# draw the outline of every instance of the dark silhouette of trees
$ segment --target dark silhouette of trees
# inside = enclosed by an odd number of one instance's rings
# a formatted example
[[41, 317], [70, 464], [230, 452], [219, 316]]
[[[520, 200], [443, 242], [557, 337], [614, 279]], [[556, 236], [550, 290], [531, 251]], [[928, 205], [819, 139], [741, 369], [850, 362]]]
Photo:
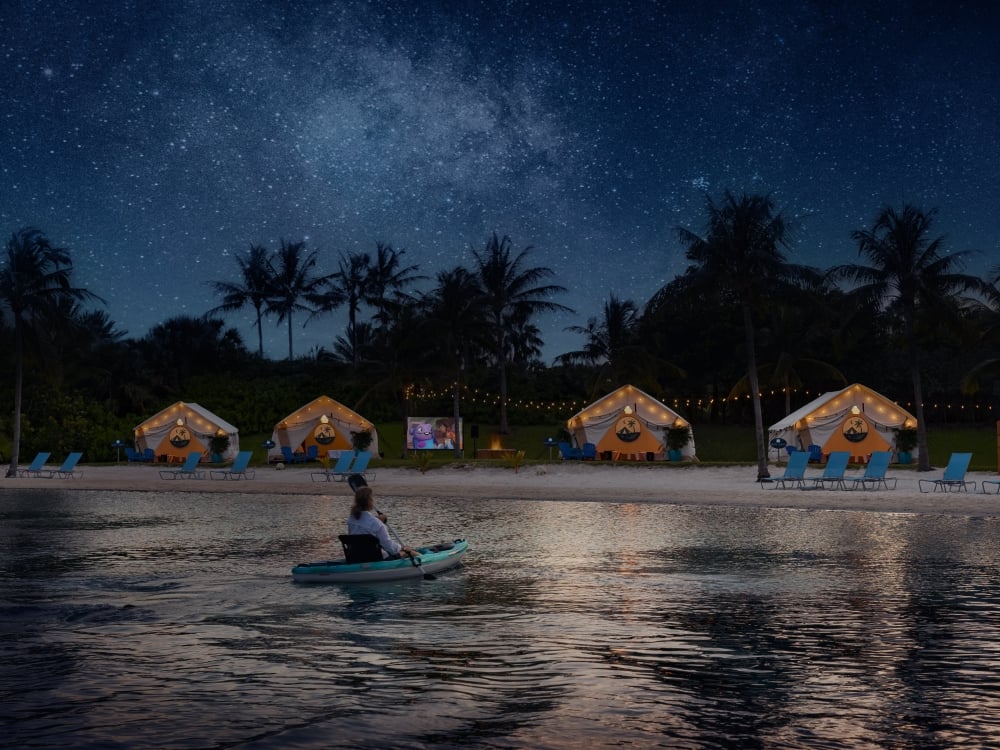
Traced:
[[272, 293], [273, 281], [269, 253], [262, 245], [252, 245], [245, 257], [238, 254], [234, 256], [240, 271], [241, 281], [237, 283], [222, 281], [209, 282], [217, 294], [222, 295], [222, 304], [210, 310], [208, 314], [240, 310], [249, 305], [255, 310], [255, 324], [258, 334], [258, 355], [263, 358], [263, 346], [262, 319]]
[[350, 348], [350, 361], [356, 366], [360, 360], [357, 316], [366, 294], [366, 286], [371, 262], [369, 256], [364, 253], [349, 253], [345, 256], [341, 254], [338, 265], [338, 271], [333, 274], [332, 281], [341, 290], [348, 312], [348, 326], [346, 339]]
[[282, 240], [281, 246], [271, 261], [271, 276], [270, 293], [267, 300], [267, 311], [276, 314], [279, 324], [286, 321], [288, 333], [288, 359], [293, 360], [293, 342], [292, 325], [294, 312], [316, 313], [316, 308], [309, 305], [319, 305], [325, 310], [332, 309], [330, 295], [324, 288], [330, 277], [318, 275], [315, 271], [319, 255], [314, 251], [307, 251], [305, 242], [288, 243]]
[[372, 320], [379, 326], [388, 325], [400, 307], [413, 302], [413, 298], [407, 291], [413, 284], [426, 278], [418, 273], [419, 269], [418, 265], [403, 265], [404, 250], [395, 250], [389, 245], [377, 242], [375, 256], [369, 259], [367, 273], [363, 283], [363, 298], [365, 303], [375, 310]]
[[507, 409], [508, 392], [507, 366], [512, 357], [524, 358], [537, 348], [540, 338], [537, 328], [532, 325], [531, 318], [541, 312], [561, 310], [571, 312], [570, 308], [550, 300], [551, 296], [565, 291], [564, 287], [554, 284], [543, 284], [542, 280], [553, 275], [553, 270], [543, 266], [533, 267], [527, 265], [531, 246], [514, 255], [509, 236], [499, 237], [495, 232], [482, 250], [473, 252], [479, 284], [484, 292], [483, 301], [489, 317], [489, 332], [492, 338], [492, 351], [498, 376], [500, 409], [499, 430], [503, 435], [509, 432]]
[[42, 232], [32, 227], [25, 227], [14, 233], [8, 241], [3, 265], [0, 269], [0, 310], [10, 319], [14, 332], [14, 417], [11, 458], [7, 476], [14, 476], [17, 470], [21, 437], [21, 421], [25, 340], [38, 337], [48, 326], [60, 324], [63, 318], [59, 313], [61, 304], [67, 301], [100, 300], [94, 293], [71, 285], [72, 265], [70, 254], [66, 249], [54, 247]]
[[[483, 293], [476, 276], [464, 267], [459, 266], [438, 273], [436, 279], [437, 284], [421, 301], [423, 324], [427, 332], [424, 340], [432, 343], [434, 354], [432, 360], [440, 372], [449, 374], [453, 379], [453, 415], [457, 425], [460, 414], [460, 397], [466, 365], [487, 348], [488, 341], [485, 335], [487, 319], [482, 301]], [[461, 456], [461, 450], [456, 442], [456, 456]]]
[[898, 319], [912, 384], [918, 435], [919, 471], [930, 470], [924, 411], [918, 327], [923, 320], [939, 322], [950, 319], [957, 323], [956, 295], [970, 292], [990, 296], [989, 285], [980, 278], [960, 273], [972, 251], [943, 252], [944, 237], [931, 238], [930, 234], [936, 210], [925, 211], [906, 203], [899, 211], [891, 207], [882, 208], [870, 230], [856, 230], [850, 235], [858, 246], [859, 255], [871, 264], [843, 264], [830, 269], [829, 278], [846, 280], [857, 285], [850, 294], [863, 303], [888, 312]]
[[767, 445], [762, 416], [755, 338], [756, 334], [754, 315], [769, 300], [779, 295], [785, 287], [798, 283], [810, 276], [809, 269], [789, 263], [784, 251], [790, 248], [790, 228], [787, 220], [776, 208], [770, 196], [744, 194], [738, 198], [727, 191], [721, 203], [717, 204], [709, 197], [706, 202], [708, 218], [703, 237], [681, 226], [677, 231], [680, 241], [685, 246], [695, 290], [714, 295], [720, 295], [723, 300], [740, 308], [743, 324], [748, 376], [753, 406], [759, 479], [770, 477], [767, 466]]

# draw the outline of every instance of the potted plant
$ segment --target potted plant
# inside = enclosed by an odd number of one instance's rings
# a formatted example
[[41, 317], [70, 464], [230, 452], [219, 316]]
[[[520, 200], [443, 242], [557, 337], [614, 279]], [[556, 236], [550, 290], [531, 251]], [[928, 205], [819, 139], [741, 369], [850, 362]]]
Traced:
[[895, 444], [897, 452], [897, 459], [900, 464], [910, 464], [912, 461], [912, 451], [917, 445], [918, 439], [916, 427], [903, 427], [895, 430]]
[[356, 453], [362, 452], [368, 450], [373, 441], [373, 436], [370, 430], [366, 430], [354, 431], [350, 432], [352, 445]]
[[223, 456], [230, 447], [230, 439], [228, 435], [224, 433], [219, 433], [210, 438], [209, 443], [209, 448], [213, 462], [218, 463], [222, 462]]
[[665, 440], [668, 451], [669, 460], [674, 461], [680, 461], [682, 457], [681, 451], [689, 444], [691, 435], [691, 430], [689, 425], [685, 423], [676, 423], [665, 429]]

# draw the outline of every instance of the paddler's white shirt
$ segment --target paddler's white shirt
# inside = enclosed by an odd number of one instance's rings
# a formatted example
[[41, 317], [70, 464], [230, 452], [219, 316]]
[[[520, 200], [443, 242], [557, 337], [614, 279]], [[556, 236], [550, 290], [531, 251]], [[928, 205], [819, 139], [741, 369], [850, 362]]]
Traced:
[[398, 555], [402, 547], [389, 536], [387, 527], [371, 511], [363, 511], [360, 518], [355, 518], [352, 513], [348, 515], [348, 534], [369, 534], [376, 536], [383, 550], [383, 556]]

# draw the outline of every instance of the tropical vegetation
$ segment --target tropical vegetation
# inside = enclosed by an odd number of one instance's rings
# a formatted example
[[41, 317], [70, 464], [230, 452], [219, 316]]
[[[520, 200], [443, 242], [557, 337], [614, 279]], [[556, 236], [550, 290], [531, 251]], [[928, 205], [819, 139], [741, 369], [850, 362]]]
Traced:
[[[0, 379], [0, 454], [14, 467], [24, 451], [82, 449], [91, 461], [114, 458], [112, 445], [146, 417], [177, 399], [201, 403], [252, 435], [269, 435], [275, 420], [325, 391], [377, 423], [404, 425], [407, 416], [450, 413], [507, 439], [530, 424], [556, 436], [568, 417], [595, 398], [629, 381], [669, 404], [691, 424], [754, 430], [743, 458], [767, 475], [766, 426], [821, 392], [863, 381], [919, 415], [921, 458], [927, 456], [927, 426], [992, 423], [1000, 394], [1000, 267], [981, 277], [966, 273], [973, 255], [949, 250], [931, 230], [935, 213], [910, 206], [882, 209], [871, 227], [849, 231], [862, 262], [818, 270], [796, 263], [797, 229], [769, 195], [726, 194], [706, 202], [703, 224], [675, 230], [689, 265], [645, 302], [608, 294], [596, 315], [569, 329], [581, 337], [579, 347], [543, 364], [543, 313], [572, 313], [559, 301], [565, 289], [554, 270], [533, 262], [533, 249], [496, 232], [471, 252], [469, 263], [438, 270], [407, 263], [406, 251], [376, 241], [371, 252], [327, 253], [284, 239], [276, 249], [254, 244], [234, 256], [229, 276], [209, 282], [215, 295], [203, 316], [170, 315], [139, 337], [126, 336], [100, 307], [99, 292], [74, 285], [71, 250], [54, 247], [39, 229], [17, 229], [9, 241], [0, 271], [0, 362], [9, 377]], [[347, 327], [329, 333], [329, 344], [297, 356], [292, 347], [292, 326], [309, 324], [339, 308], [347, 310]], [[262, 331], [270, 323], [290, 334], [286, 361], [265, 358]], [[252, 350], [224, 316], [243, 309], [253, 310]], [[380, 435], [380, 447], [403, 454], [403, 435]]]

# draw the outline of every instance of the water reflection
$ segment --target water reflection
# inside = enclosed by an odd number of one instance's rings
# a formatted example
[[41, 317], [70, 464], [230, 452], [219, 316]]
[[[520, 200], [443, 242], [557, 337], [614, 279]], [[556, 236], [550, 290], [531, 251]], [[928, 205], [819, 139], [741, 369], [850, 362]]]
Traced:
[[47, 493], [38, 491], [0, 495], [0, 674], [6, 742], [13, 747], [343, 747], [405, 743], [412, 747], [594, 747], [618, 745], [684, 747], [985, 747], [1000, 729], [998, 543], [996, 519], [594, 503], [455, 501], [416, 497], [383, 499], [395, 528], [411, 544], [468, 536], [474, 545], [466, 565], [435, 580], [341, 587], [292, 585], [288, 572], [293, 563], [332, 555], [345, 512], [340, 498], [138, 493]]

